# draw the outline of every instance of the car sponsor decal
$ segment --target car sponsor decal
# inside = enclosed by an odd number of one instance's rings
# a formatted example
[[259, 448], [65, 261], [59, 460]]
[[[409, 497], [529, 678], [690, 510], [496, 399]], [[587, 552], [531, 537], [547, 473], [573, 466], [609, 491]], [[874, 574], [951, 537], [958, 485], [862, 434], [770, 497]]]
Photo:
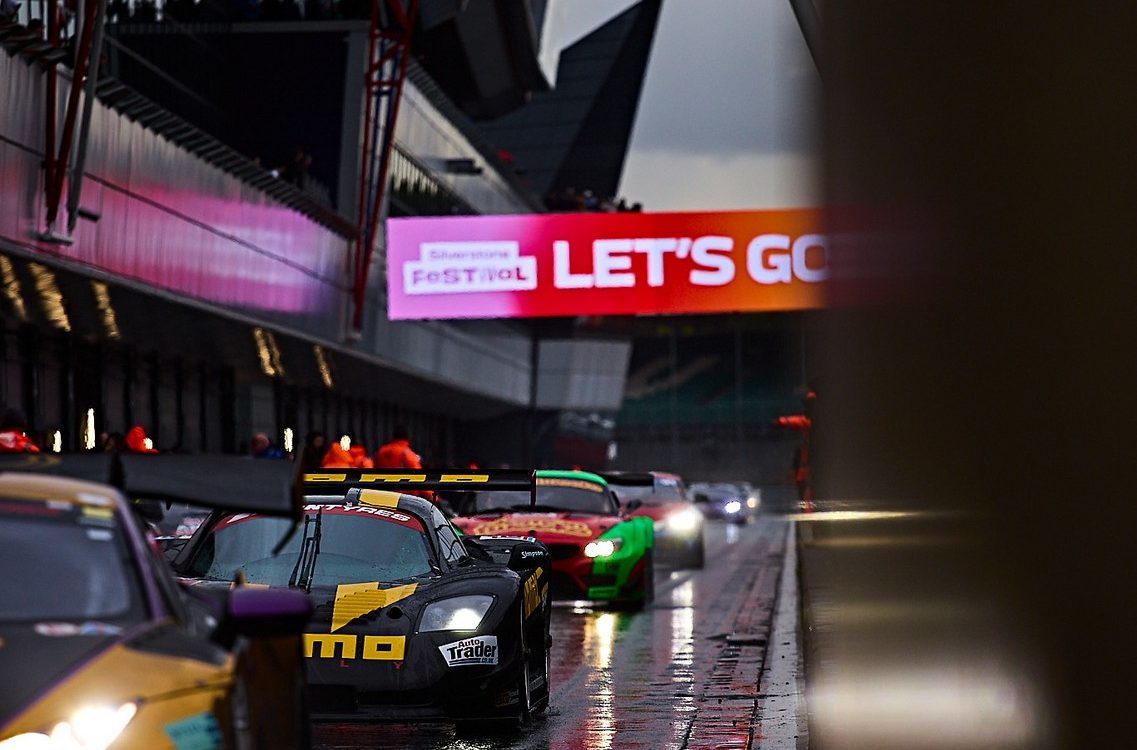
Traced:
[[[435, 475], [430, 479], [426, 473], [418, 473], [401, 475], [393, 474], [369, 474], [365, 472], [350, 480], [355, 484], [365, 484], [369, 483], [384, 484], [461, 483], [487, 483], [491, 480], [488, 474], [447, 474]], [[308, 483], [343, 483], [348, 481], [346, 473], [306, 473], [303, 480]]]
[[95, 636], [117, 636], [122, 634], [123, 630], [120, 626], [92, 621], [82, 623], [62, 622], [42, 622], [35, 625], [34, 630], [38, 635], [49, 637]]
[[334, 633], [352, 621], [411, 596], [417, 588], [417, 584], [409, 584], [380, 590], [378, 581], [369, 583], [342, 584], [337, 587], [333, 608], [332, 621], [330, 632]]
[[536, 482], [538, 487], [544, 486], [569, 488], [586, 490], [597, 493], [602, 493], [605, 488], [601, 485], [591, 481], [565, 478], [545, 477], [537, 477]]
[[397, 508], [399, 500], [401, 496], [398, 492], [394, 492], [385, 490], [363, 489], [359, 495], [359, 502], [364, 505], [375, 507]]
[[[381, 519], [419, 531], [423, 531], [423, 527], [420, 521], [413, 516], [383, 507], [374, 507], [361, 505], [353, 506], [348, 506], [340, 504], [308, 504], [304, 506], [304, 512], [313, 514], [321, 510], [326, 515], [362, 516]], [[250, 513], [240, 513], [227, 516], [220, 521], [215, 528], [219, 530], [248, 521], [265, 518], [263, 515]]]
[[528, 619], [544, 600], [548, 592], [548, 583], [542, 589], [539, 585], [539, 580], [544, 572], [544, 568], [538, 568], [531, 576], [526, 579], [523, 585], [523, 607], [524, 617]]
[[497, 636], [478, 636], [469, 639], [465, 639], [440, 646], [439, 650], [449, 667], [473, 665], [498, 665], [499, 659]]
[[590, 538], [595, 535], [587, 523], [554, 518], [535, 518], [524, 520], [503, 516], [503, 517], [474, 526], [471, 534], [478, 535], [487, 535], [534, 532], [586, 538]]
[[163, 730], [177, 750], [212, 750], [223, 747], [223, 740], [221, 730], [214, 716], [210, 713], [204, 712], [164, 725]]
[[361, 637], [353, 634], [321, 634], [306, 633], [303, 638], [304, 642], [304, 655], [309, 658], [340, 659], [356, 659], [386, 661], [403, 661], [406, 636], [386, 636], [366, 635]]
[[533, 542], [537, 541], [535, 537], [530, 536], [508, 535], [480, 535], [480, 538], [486, 540], [507, 540]]

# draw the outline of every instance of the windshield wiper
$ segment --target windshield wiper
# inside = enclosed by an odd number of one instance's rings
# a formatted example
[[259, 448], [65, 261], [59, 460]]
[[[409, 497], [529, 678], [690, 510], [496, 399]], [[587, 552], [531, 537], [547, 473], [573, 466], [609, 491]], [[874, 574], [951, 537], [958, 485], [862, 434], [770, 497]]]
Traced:
[[303, 562], [305, 558], [308, 547], [308, 530], [311, 520], [311, 516], [304, 515], [304, 524], [302, 534], [302, 540], [300, 550], [295, 565], [291, 572], [288, 582], [288, 588], [294, 587]]
[[320, 550], [322, 535], [322, 520], [323, 506], [321, 506], [317, 513], [314, 523], [314, 528], [311, 546], [312, 553], [307, 563], [307, 567], [304, 573], [304, 582], [303, 587], [305, 591], [310, 592], [313, 578], [314, 578], [315, 567]]
[[[287, 583], [290, 588], [296, 586], [298, 578], [301, 582], [301, 587], [310, 592], [317, 557], [319, 553], [322, 533], [322, 519], [323, 507], [321, 506], [314, 519], [310, 516], [305, 515], [301, 546], [296, 562]], [[310, 525], [314, 527], [311, 535], [308, 534]]]

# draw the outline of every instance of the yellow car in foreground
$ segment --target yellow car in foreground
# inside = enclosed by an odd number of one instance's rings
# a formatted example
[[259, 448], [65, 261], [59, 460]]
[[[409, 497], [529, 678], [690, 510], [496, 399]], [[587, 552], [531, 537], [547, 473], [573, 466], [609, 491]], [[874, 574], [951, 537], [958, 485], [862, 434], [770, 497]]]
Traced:
[[[265, 494], [288, 484], [287, 465], [265, 469], [213, 458], [210, 478], [193, 479], [195, 458], [137, 456], [129, 459], [28, 457], [0, 461], [0, 684], [0, 750], [142, 748], [194, 749], [303, 747], [308, 741], [299, 633], [312, 613], [303, 593], [238, 586], [201, 599], [179, 586], [168, 571], [141, 519], [123, 493], [203, 503], [228, 471], [284, 471], [249, 497], [258, 510], [293, 515], [293, 496], [285, 490], [275, 500]], [[100, 476], [99, 460], [122, 488], [42, 473]]]

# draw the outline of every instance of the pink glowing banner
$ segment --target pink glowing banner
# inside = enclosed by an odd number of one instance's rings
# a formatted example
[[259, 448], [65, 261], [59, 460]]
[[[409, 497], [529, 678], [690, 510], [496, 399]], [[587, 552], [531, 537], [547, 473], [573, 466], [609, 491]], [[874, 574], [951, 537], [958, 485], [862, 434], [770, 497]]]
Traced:
[[700, 213], [597, 213], [393, 219], [388, 221], [388, 310], [390, 319], [508, 318], [521, 317], [795, 310], [820, 307], [828, 271], [827, 239], [819, 233], [820, 213], [812, 209], [789, 210]]

